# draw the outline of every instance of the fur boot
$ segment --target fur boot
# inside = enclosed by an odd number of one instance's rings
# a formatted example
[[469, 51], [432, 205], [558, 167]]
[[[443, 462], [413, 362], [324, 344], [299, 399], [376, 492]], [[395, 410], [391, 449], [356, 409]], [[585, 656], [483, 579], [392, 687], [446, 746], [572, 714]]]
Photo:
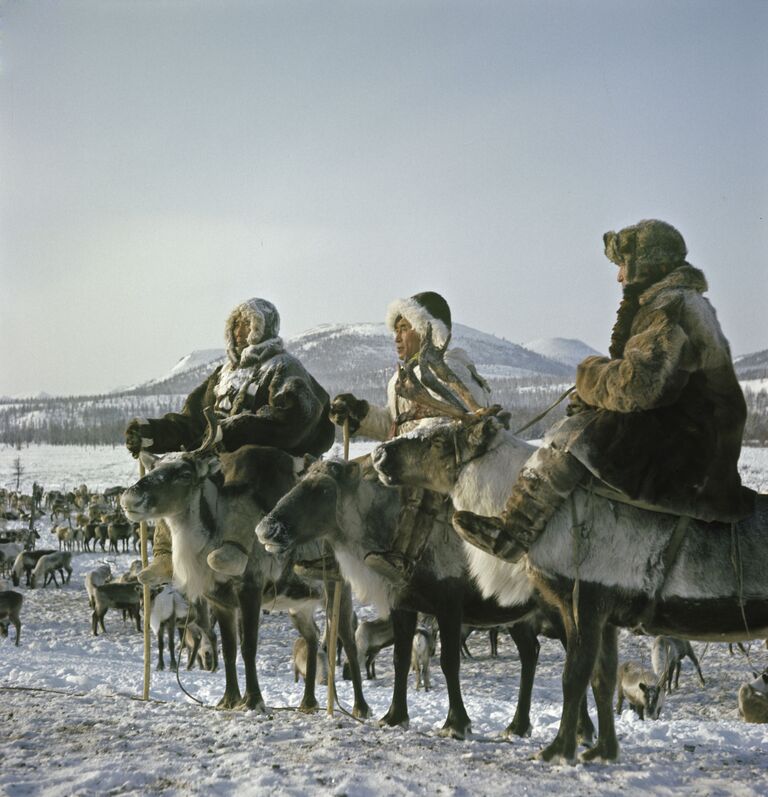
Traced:
[[476, 547], [508, 562], [516, 562], [526, 553], [545, 528], [551, 518], [575, 488], [586, 476], [588, 472], [584, 466], [568, 453], [550, 446], [541, 448], [528, 461], [513, 486], [504, 510], [498, 518], [481, 516], [467, 511], [456, 512], [453, 517], [453, 525], [460, 537]]
[[250, 552], [248, 545], [252, 545], [254, 537], [252, 529], [247, 535], [247, 539], [238, 539], [238, 536], [246, 538], [245, 534], [237, 535], [230, 533], [229, 538], [224, 540], [221, 546], [208, 554], [207, 561], [209, 566], [216, 572], [229, 576], [241, 576], [245, 570]]
[[171, 582], [173, 577], [171, 533], [164, 520], [160, 519], [156, 522], [152, 545], [153, 557], [148, 566], [140, 571], [137, 577], [141, 585], [160, 586]]

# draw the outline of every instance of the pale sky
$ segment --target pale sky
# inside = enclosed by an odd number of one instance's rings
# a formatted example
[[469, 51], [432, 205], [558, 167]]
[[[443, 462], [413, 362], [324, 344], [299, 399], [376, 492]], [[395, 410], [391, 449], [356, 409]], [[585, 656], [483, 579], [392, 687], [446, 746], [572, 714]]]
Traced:
[[0, 4], [0, 395], [91, 393], [160, 376], [190, 350], [223, 346], [223, 322], [234, 305], [255, 295], [269, 298], [280, 308], [286, 338], [323, 322], [381, 322], [390, 299], [432, 289], [447, 296], [455, 320], [519, 343], [538, 337], [574, 337], [605, 351], [620, 296], [615, 267], [603, 256], [602, 234], [649, 217], [676, 225], [687, 241], [690, 262], [702, 269], [734, 356], [768, 348], [768, 46], [768, 3], [764, 0], [567, 0], [328, 2], [39, 0]]

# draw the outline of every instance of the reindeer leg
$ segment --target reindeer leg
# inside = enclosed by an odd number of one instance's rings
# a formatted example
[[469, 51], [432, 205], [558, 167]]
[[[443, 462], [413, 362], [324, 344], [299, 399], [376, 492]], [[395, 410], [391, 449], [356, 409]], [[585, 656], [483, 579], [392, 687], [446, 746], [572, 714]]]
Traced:
[[308, 713], [313, 712], [318, 708], [315, 689], [317, 674], [317, 662], [319, 643], [317, 631], [311, 611], [307, 613], [291, 613], [290, 618], [294, 626], [307, 643], [307, 663], [303, 697], [298, 710]]
[[170, 622], [167, 628], [168, 638], [168, 644], [170, 656], [170, 667], [173, 672], [176, 672], [178, 668], [178, 663], [175, 654], [175, 649], [174, 630], [176, 626], [176, 618], [175, 613], [172, 614]]
[[262, 586], [259, 582], [245, 584], [238, 593], [240, 603], [242, 624], [243, 628], [241, 644], [241, 653], [245, 670], [245, 695], [235, 708], [243, 710], [255, 710], [266, 714], [266, 708], [258, 682], [256, 664], [259, 625], [261, 606]]
[[222, 709], [232, 709], [239, 703], [241, 696], [238, 684], [236, 664], [237, 648], [237, 612], [233, 609], [227, 609], [215, 604], [214, 612], [220, 627], [221, 635], [222, 652], [224, 660], [225, 674], [225, 693], [216, 707]]
[[157, 671], [162, 671], [165, 669], [163, 651], [164, 653], [164, 647], [163, 632], [164, 634], [163, 624], [161, 623], [160, 627], [157, 633], [158, 657], [158, 661], [156, 667]]
[[436, 615], [440, 632], [441, 648], [440, 664], [445, 677], [449, 700], [449, 710], [447, 718], [440, 731], [440, 735], [462, 740], [471, 732], [471, 722], [464, 705], [461, 690], [459, 673], [460, 663], [462, 608], [463, 595], [455, 590], [450, 600], [442, 602], [440, 613]]
[[612, 761], [618, 758], [619, 748], [616, 736], [612, 704], [613, 695], [615, 690], [618, 661], [617, 638], [617, 628], [607, 623], [603, 628], [597, 665], [591, 681], [598, 714], [599, 734], [596, 745], [582, 754], [581, 759], [586, 762], [598, 759]]
[[352, 618], [353, 618], [353, 610], [351, 590], [350, 585], [345, 582], [341, 584], [336, 584], [336, 588], [342, 588], [342, 594], [340, 611], [339, 634], [350, 667], [354, 696], [354, 704], [352, 712], [354, 717], [363, 719], [371, 716], [371, 710], [364, 698], [358, 653], [355, 641]]
[[605, 619], [601, 611], [602, 607], [595, 590], [582, 583], [578, 629], [574, 623], [570, 597], [560, 599], [561, 614], [567, 635], [566, 659], [562, 678], [563, 690], [563, 706], [558, 734], [552, 742], [540, 752], [539, 757], [545, 761], [556, 761], [575, 762], [577, 735], [580, 708], [590, 681], [599, 650]]
[[409, 720], [407, 705], [407, 682], [410, 669], [412, 646], [417, 620], [417, 613], [406, 610], [393, 609], [391, 613], [394, 632], [394, 653], [393, 657], [395, 674], [392, 702], [387, 712], [379, 721], [379, 725], [394, 726], [401, 725], [408, 728]]
[[514, 735], [524, 737], [531, 734], [530, 710], [532, 691], [540, 647], [536, 632], [528, 622], [524, 621], [510, 627], [510, 634], [517, 648], [521, 666], [520, 681], [516, 711], [512, 721], [505, 730], [503, 735], [508, 738]]

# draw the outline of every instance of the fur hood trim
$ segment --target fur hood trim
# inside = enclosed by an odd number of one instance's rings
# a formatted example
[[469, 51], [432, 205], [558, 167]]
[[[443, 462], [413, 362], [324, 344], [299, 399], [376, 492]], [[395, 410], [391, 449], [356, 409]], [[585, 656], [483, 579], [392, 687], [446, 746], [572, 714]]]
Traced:
[[255, 297], [235, 307], [226, 320], [225, 337], [227, 356], [230, 363], [234, 368], [240, 364], [240, 358], [248, 349], [239, 353], [235, 340], [235, 329], [241, 318], [245, 317], [250, 320], [250, 330], [247, 341], [249, 349], [269, 339], [277, 338], [280, 328], [280, 316], [274, 305], [266, 299]]
[[443, 346], [450, 337], [450, 330], [444, 322], [431, 315], [424, 306], [419, 303], [413, 298], [395, 299], [387, 308], [385, 322], [388, 329], [393, 333], [397, 318], [401, 317], [408, 321], [422, 338], [426, 335], [428, 324], [432, 325], [433, 342], [438, 346]]
[[640, 305], [645, 305], [657, 298], [663, 291], [687, 289], [703, 293], [709, 289], [704, 273], [686, 262], [643, 291], [639, 298]]

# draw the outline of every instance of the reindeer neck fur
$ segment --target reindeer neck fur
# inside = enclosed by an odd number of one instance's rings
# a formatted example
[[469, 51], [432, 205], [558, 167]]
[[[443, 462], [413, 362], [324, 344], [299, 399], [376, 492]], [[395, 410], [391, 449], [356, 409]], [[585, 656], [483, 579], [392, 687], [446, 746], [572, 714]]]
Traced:
[[[494, 516], [500, 514], [504, 507], [517, 474], [534, 451], [534, 447], [505, 431], [500, 431], [484, 455], [469, 461], [460, 469], [455, 487], [451, 494], [454, 507], [457, 511], [466, 509], [482, 515]], [[524, 560], [513, 564], [505, 562], [468, 543], [464, 543], [470, 571], [485, 598], [495, 599], [503, 606], [515, 606], [524, 604], [530, 600], [535, 590], [527, 573]]]
[[184, 509], [177, 513], [164, 517], [172, 536], [172, 554], [174, 581], [187, 595], [192, 602], [207, 592], [212, 591], [216, 578], [214, 571], [208, 566], [206, 560], [207, 554], [217, 546], [217, 532], [215, 520], [218, 489], [211, 479], [206, 478], [192, 490]]
[[398, 491], [392, 491], [391, 499], [378, 488], [376, 483], [360, 478], [360, 486], [350, 493], [339, 487], [341, 492], [337, 513], [337, 531], [332, 540], [335, 555], [342, 573], [360, 602], [372, 605], [380, 617], [387, 617], [395, 603], [396, 591], [390, 583], [364, 564], [365, 555], [374, 550], [387, 550], [391, 538], [371, 531], [381, 531], [381, 524], [370, 524], [368, 519], [386, 512], [388, 500], [398, 499]]

